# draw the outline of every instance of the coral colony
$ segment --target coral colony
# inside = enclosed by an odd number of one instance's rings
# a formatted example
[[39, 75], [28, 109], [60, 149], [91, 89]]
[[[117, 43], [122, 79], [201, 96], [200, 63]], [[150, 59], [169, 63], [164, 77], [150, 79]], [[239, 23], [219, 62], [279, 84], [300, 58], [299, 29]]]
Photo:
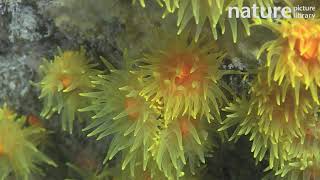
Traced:
[[[207, 159], [213, 156], [218, 144], [228, 137], [231, 142], [247, 136], [251, 144], [251, 153], [258, 163], [265, 160], [271, 179], [304, 180], [320, 180], [320, 99], [320, 21], [312, 16], [294, 16], [299, 11], [315, 11], [314, 7], [297, 6], [293, 8], [284, 2], [280, 8], [271, 0], [262, 1], [256, 0], [229, 1], [219, 0], [156, 0], [164, 10], [163, 17], [177, 15], [177, 27], [164, 25], [165, 28], [156, 27], [149, 29], [152, 36], [144, 46], [142, 52], [134, 55], [131, 49], [123, 49], [120, 69], [105, 58], [90, 59], [85, 48], [66, 50], [59, 49], [59, 53], [50, 60], [44, 59], [40, 69], [40, 81], [34, 85], [40, 89], [40, 99], [43, 103], [41, 118], [50, 119], [56, 114], [63, 130], [72, 135], [76, 123], [86, 123], [81, 133], [98, 140], [105, 139], [111, 140], [105, 150], [105, 156], [100, 169], [90, 173], [68, 162], [68, 167], [82, 175], [84, 179], [135, 179], [139, 180], [166, 179], [174, 180], [179, 179], [201, 178], [201, 172], [207, 164]], [[20, 116], [5, 105], [0, 110], [0, 180], [12, 177], [19, 179], [34, 179], [34, 175], [45, 174], [40, 165], [47, 164], [56, 167], [55, 163], [40, 150], [45, 139], [46, 130], [37, 116]], [[239, 31], [250, 35], [252, 25], [271, 30], [276, 38], [270, 41], [264, 42], [257, 53], [259, 67], [254, 70], [242, 71], [224, 69], [223, 65], [228, 58], [228, 51], [217, 41], [222, 35], [229, 36], [232, 43], [238, 43]], [[225, 79], [232, 74], [248, 80], [249, 88], [243, 92], [236, 92]], [[149, 8], [143, 0], [138, 1], [142, 7]]]

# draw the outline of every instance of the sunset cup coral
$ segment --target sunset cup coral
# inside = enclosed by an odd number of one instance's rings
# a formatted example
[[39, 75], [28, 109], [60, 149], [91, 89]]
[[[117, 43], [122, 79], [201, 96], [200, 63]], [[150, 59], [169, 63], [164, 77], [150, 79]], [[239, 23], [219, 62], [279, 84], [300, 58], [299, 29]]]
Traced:
[[265, 71], [260, 74], [258, 74], [257, 81], [253, 83], [250, 91], [251, 97], [251, 104], [249, 109], [249, 113], [258, 113], [254, 116], [259, 116], [259, 120], [258, 124], [261, 132], [263, 132], [268, 135], [273, 143], [279, 142], [279, 138], [283, 136], [288, 136], [288, 138], [298, 137], [302, 136], [301, 128], [303, 121], [307, 120], [310, 114], [314, 115], [313, 114], [314, 103], [311, 95], [304, 90], [300, 90], [298, 97], [300, 97], [300, 101], [299, 104], [295, 104], [296, 100], [296, 96], [294, 89], [289, 86], [285, 90], [285, 87], [281, 87], [274, 82], [268, 84], [266, 75]]
[[242, 135], [246, 135], [250, 134], [250, 139], [252, 142], [252, 151], [255, 158], [260, 161], [263, 160], [268, 151], [269, 164], [268, 168], [278, 170], [285, 166], [286, 162], [292, 158], [294, 153], [297, 158], [301, 155], [301, 151], [296, 151], [295, 147], [289, 148], [289, 144], [295, 141], [298, 144], [305, 144], [305, 138], [308, 132], [305, 128], [307, 124], [312, 123], [315, 116], [314, 111], [316, 107], [310, 94], [303, 90], [300, 91], [300, 100], [299, 104], [295, 104], [295, 92], [293, 88], [289, 86], [286, 90], [281, 89], [275, 82], [268, 84], [267, 80], [267, 73], [263, 70], [258, 76], [257, 80], [254, 82], [250, 92], [250, 100], [243, 99], [229, 105], [225, 110], [230, 113], [219, 130], [221, 131], [232, 126], [238, 125], [230, 139], [235, 139]]
[[50, 160], [47, 156], [37, 149], [37, 147], [39, 144], [38, 140], [40, 139], [39, 136], [44, 136], [45, 130], [41, 128], [35, 126], [25, 127], [26, 118], [22, 116], [23, 117], [18, 117], [16, 113], [11, 111], [6, 105], [0, 109], [0, 179], [4, 180], [5, 179], [9, 178], [9, 176], [14, 175], [18, 179], [26, 179], [24, 180], [32, 179], [32, 175], [37, 174], [42, 174], [42, 170], [39, 166], [42, 164], [48, 164], [54, 166], [56, 166], [54, 162]]
[[189, 166], [188, 172], [195, 174], [197, 169], [201, 163], [205, 163], [205, 155], [209, 152], [210, 148], [208, 144], [209, 139], [208, 137], [208, 133], [200, 120], [196, 120], [185, 117], [180, 117], [175, 121], [171, 123], [168, 127], [164, 127], [159, 133], [153, 146], [150, 148], [153, 156], [160, 170], [163, 171], [164, 175], [170, 179], [177, 179], [185, 175], [185, 166]]
[[83, 130], [91, 132], [87, 136], [93, 136], [97, 135], [98, 140], [110, 135], [113, 136], [107, 154], [105, 161], [110, 160], [121, 151], [122, 169], [124, 170], [129, 164], [131, 172], [131, 176], [134, 176], [135, 169], [141, 162], [143, 170], [146, 170], [149, 159], [150, 161], [151, 155], [148, 150], [153, 143], [153, 139], [158, 131], [158, 127], [159, 121], [157, 120], [158, 116], [144, 99], [143, 97], [139, 96], [139, 91], [135, 88], [139, 88], [141, 82], [139, 82], [137, 76], [129, 72], [130, 67], [129, 63], [124, 70], [117, 70], [108, 64], [111, 74], [92, 77], [92, 82], [96, 87], [94, 92], [82, 93], [80, 95], [91, 99], [91, 105], [81, 109], [78, 111], [91, 111], [95, 114], [92, 118], [93, 122]]
[[[233, 126], [237, 126], [233, 134], [230, 139], [231, 140], [237, 139], [243, 135], [250, 135], [250, 141], [252, 141], [252, 145], [251, 150], [255, 158], [259, 161], [263, 160], [269, 147], [273, 147], [269, 137], [261, 132], [259, 130], [258, 121], [254, 115], [249, 115], [250, 102], [245, 99], [237, 99], [236, 103], [231, 103], [225, 110], [229, 113], [226, 119], [223, 123], [224, 125], [218, 130], [221, 131]], [[272, 150], [270, 161], [272, 165], [275, 158]], [[277, 149], [277, 144], [275, 144], [275, 149]]]
[[153, 45], [152, 49], [141, 58], [142, 64], [140, 74], [144, 82], [144, 87], [139, 94], [154, 105], [163, 107], [163, 113], [166, 125], [171, 121], [180, 116], [189, 116], [193, 118], [201, 117], [205, 117], [209, 122], [213, 119], [220, 121], [220, 116], [219, 107], [228, 100], [221, 88], [227, 87], [223, 82], [219, 81], [223, 75], [229, 72], [220, 69], [225, 54], [217, 46], [214, 41], [202, 39], [197, 43], [193, 41], [188, 41], [188, 35], [184, 34], [180, 36], [171, 36], [158, 32], [159, 36], [152, 41]]
[[[272, 23], [273, 24], [267, 23], [267, 26], [274, 30], [280, 36], [275, 40], [268, 42], [262, 47], [258, 57], [259, 58], [262, 52], [266, 50], [267, 54], [266, 64], [269, 68], [269, 81], [273, 80], [278, 82], [278, 84], [285, 84], [281, 87], [286, 87], [288, 83], [297, 90], [297, 95], [300, 88], [309, 89], [315, 102], [319, 104], [318, 89], [320, 85], [320, 25], [318, 20], [292, 19], [287, 20], [281, 20], [280, 24]], [[296, 103], [299, 104], [299, 98], [297, 98]]]
[[[285, 151], [291, 153], [287, 153], [286, 161], [283, 165], [275, 167], [274, 170], [278, 176], [284, 179], [296, 180], [299, 179], [303, 180], [318, 179], [320, 178], [320, 152], [319, 150], [320, 146], [319, 141], [320, 143], [320, 133], [319, 129], [320, 125], [319, 121], [319, 117], [315, 116], [311, 116], [304, 124], [303, 128], [305, 133], [301, 144], [301, 138], [297, 138], [292, 141], [285, 141], [278, 146]], [[315, 109], [315, 114], [317, 111]]]
[[[151, 72], [140, 68], [146, 68], [147, 64], [143, 64], [144, 61], [128, 59], [126, 50], [124, 55], [125, 63], [124, 68], [117, 70], [106, 60], [102, 59], [111, 73], [103, 75], [103, 74], [91, 77], [93, 83], [96, 88], [91, 92], [83, 93], [79, 94], [90, 99], [91, 105], [78, 110], [84, 112], [89, 111], [95, 114], [92, 118], [92, 123], [87, 126], [84, 130], [89, 132], [88, 136], [97, 136], [98, 140], [108, 136], [112, 137], [104, 163], [116, 157], [120, 157], [121, 168], [125, 174], [129, 168], [131, 177], [141, 177], [135, 172], [142, 172], [147, 173], [150, 178], [164, 176], [169, 179], [176, 179], [184, 176], [185, 166], [189, 166], [192, 173], [196, 173], [196, 169], [203, 163], [205, 163], [205, 157], [210, 149], [207, 143], [209, 138], [206, 129], [207, 119], [194, 119], [188, 114], [174, 118], [167, 124], [163, 115], [166, 103], [162, 103], [160, 99], [148, 101], [141, 94], [142, 90], [154, 81], [145, 80], [147, 79], [145, 72]], [[186, 72], [183, 72], [181, 77], [176, 77], [174, 82], [183, 83], [188, 79], [183, 79]], [[194, 77], [201, 77], [202, 73], [195, 70]], [[173, 97], [168, 91], [163, 98], [167, 96]], [[189, 63], [193, 57], [191, 55], [186, 62]], [[196, 115], [201, 115], [201, 113], [196, 113]]]
[[42, 117], [49, 118], [56, 112], [61, 115], [62, 119], [62, 130], [68, 130], [72, 134], [73, 127], [73, 123], [76, 117], [77, 109], [86, 106], [88, 102], [83, 98], [79, 95], [80, 92], [87, 91], [93, 87], [90, 81], [90, 77], [95, 75], [100, 71], [92, 69], [96, 64], [91, 64], [85, 54], [85, 50], [81, 49], [80, 51], [69, 51], [61, 52], [51, 61], [45, 60], [43, 64], [40, 67], [42, 75], [42, 79], [38, 84], [41, 90], [41, 94], [39, 98], [43, 100], [44, 106], [41, 115]]

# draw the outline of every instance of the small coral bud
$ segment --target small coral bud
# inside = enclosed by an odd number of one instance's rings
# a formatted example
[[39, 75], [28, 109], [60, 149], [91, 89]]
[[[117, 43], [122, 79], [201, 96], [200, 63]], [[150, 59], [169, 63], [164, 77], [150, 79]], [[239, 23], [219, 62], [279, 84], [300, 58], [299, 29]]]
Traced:
[[72, 133], [73, 127], [73, 123], [77, 115], [78, 115], [77, 110], [87, 104], [86, 98], [79, 95], [79, 93], [87, 91], [95, 86], [91, 81], [90, 76], [96, 76], [100, 71], [93, 69], [94, 65], [90, 64], [89, 60], [86, 56], [85, 52], [82, 48], [80, 51], [68, 51], [62, 52], [57, 56], [55, 56], [52, 62], [45, 61], [41, 66], [42, 74], [42, 80], [37, 84], [41, 89], [40, 99], [42, 99], [44, 103], [44, 107], [42, 111], [41, 116], [47, 119], [51, 117], [55, 112], [61, 113], [62, 121], [62, 129], [64, 130], [68, 129], [70, 133]]

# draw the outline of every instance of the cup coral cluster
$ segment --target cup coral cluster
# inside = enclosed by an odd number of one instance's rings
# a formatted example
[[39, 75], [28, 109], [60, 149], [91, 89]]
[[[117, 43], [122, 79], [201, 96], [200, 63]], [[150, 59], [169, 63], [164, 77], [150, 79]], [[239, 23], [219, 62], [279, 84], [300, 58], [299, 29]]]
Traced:
[[[154, 45], [142, 56], [134, 59], [129, 57], [128, 53], [124, 53], [124, 64], [121, 69], [117, 69], [105, 59], [100, 59], [107, 68], [104, 72], [97, 73], [85, 59], [84, 51], [67, 51], [56, 57], [53, 62], [45, 64], [46, 69], [43, 80], [39, 83], [42, 88], [41, 98], [45, 98], [44, 114], [51, 114], [55, 111], [70, 114], [75, 112], [92, 114], [92, 120], [84, 130], [89, 137], [94, 136], [99, 140], [108, 136], [112, 136], [104, 163], [116, 157], [122, 162], [121, 169], [125, 170], [129, 168], [131, 177], [136, 176], [135, 172], [142, 171], [148, 172], [149, 176], [153, 178], [164, 176], [169, 179], [175, 179], [184, 176], [187, 164], [190, 168], [191, 172], [195, 174], [199, 166], [205, 162], [205, 158], [212, 149], [207, 141], [211, 138], [206, 128], [208, 123], [212, 121], [216, 123], [221, 122], [220, 109], [227, 101], [224, 90], [228, 88], [226, 84], [221, 82], [222, 76], [230, 72], [220, 69], [225, 52], [219, 49], [214, 41], [202, 39], [197, 43], [190, 41], [190, 34], [184, 34], [180, 36], [170, 35], [157, 29], [155, 33], [159, 34], [159, 38], [149, 43]], [[70, 115], [62, 122], [73, 122], [75, 115]], [[70, 97], [76, 100], [68, 103]]]
[[[267, 63], [269, 74], [269, 81], [272, 80], [276, 81], [285, 87], [289, 84], [298, 91], [301, 88], [309, 89], [315, 101], [319, 104], [318, 89], [320, 86], [320, 52], [320, 25], [318, 20], [290, 19], [292, 20], [284, 20], [279, 24], [274, 23], [270, 25], [270, 28], [279, 34], [279, 38], [275, 40], [268, 42], [261, 48], [261, 53], [265, 50], [267, 51]], [[295, 103], [299, 103], [299, 97]]]
[[57, 165], [44, 154], [38, 148], [40, 141], [45, 133], [45, 129], [37, 126], [27, 126], [26, 122], [27, 118], [24, 116], [19, 117], [15, 112], [11, 110], [5, 105], [0, 109], [0, 179], [7, 179], [13, 177], [20, 179], [30, 179], [35, 174], [41, 174], [42, 172], [40, 165], [43, 164], [47, 164], [55, 166]]
[[[246, 134], [252, 143], [251, 150], [257, 161], [268, 160], [267, 170], [272, 171], [272, 178], [279, 178], [311, 180], [320, 178], [319, 116], [320, 58], [320, 26], [318, 20], [288, 19], [277, 22], [261, 20], [262, 24], [272, 29], [278, 37], [262, 46], [258, 56], [262, 61], [262, 66], [252, 75], [256, 77], [250, 84], [249, 91], [241, 98], [229, 103], [234, 94], [229, 86], [223, 80], [224, 75], [232, 73], [222, 67], [227, 54], [215, 41], [202, 34], [204, 24], [208, 22], [215, 38], [217, 38], [217, 25], [223, 34], [226, 28], [225, 23], [229, 22], [234, 42], [237, 38], [238, 21], [234, 18], [226, 19], [226, 7], [258, 4], [262, 6], [273, 6], [273, 1], [244, 0], [238, 1], [204, 0], [157, 0], [158, 4], [166, 8], [164, 15], [177, 12], [179, 29], [177, 34], [160, 30], [156, 28], [150, 30], [153, 36], [148, 45], [138, 57], [130, 57], [130, 50], [124, 51], [122, 68], [116, 68], [106, 59], [100, 58], [105, 70], [98, 70], [88, 59], [84, 50], [62, 52], [50, 62], [46, 61], [42, 67], [42, 80], [37, 84], [41, 89], [40, 97], [44, 102], [42, 116], [49, 118], [56, 112], [62, 115], [62, 129], [72, 131], [73, 123], [77, 116], [88, 117], [88, 126], [82, 130], [90, 137], [96, 137], [98, 141], [106, 137], [111, 140], [108, 146], [104, 163], [114, 160], [119, 162], [122, 176], [141, 179], [178, 179], [186, 177], [189, 172], [193, 175], [197, 173], [199, 166], [206, 163], [206, 157], [210, 155], [213, 149], [213, 135], [234, 130], [230, 140], [235, 140]], [[196, 35], [186, 30], [192, 18], [196, 23]], [[250, 35], [249, 20], [241, 19], [246, 32]], [[0, 145], [0, 158], [6, 146]], [[145, 6], [144, 0], [140, 0], [141, 6]], [[94, 172], [92, 176], [100, 176]]]
[[289, 179], [302, 179], [307, 180], [319, 178], [319, 157], [320, 157], [318, 133], [319, 121], [319, 63], [319, 22], [315, 20], [291, 19], [288, 20], [281, 20], [280, 23], [275, 23], [266, 22], [266, 25], [280, 35], [277, 39], [266, 43], [262, 48], [261, 54], [266, 49], [266, 56], [265, 66], [258, 73], [256, 79], [251, 86], [248, 97], [244, 97], [231, 104], [225, 109], [229, 114], [223, 123], [224, 125], [218, 130], [222, 131], [233, 126], [237, 126], [230, 140], [239, 138], [242, 135], [249, 135], [252, 142], [252, 152], [259, 162], [267, 157], [270, 161], [267, 170], [273, 170], [278, 177]]
[[[131, 60], [126, 57], [125, 69], [118, 70], [106, 63], [111, 73], [106, 75], [99, 75], [92, 79], [92, 83], [95, 84], [95, 91], [79, 94], [91, 98], [91, 105], [79, 111], [94, 111], [93, 122], [84, 131], [93, 129], [89, 136], [98, 135], [98, 140], [109, 135], [114, 135], [105, 161], [113, 158], [118, 152], [122, 151], [122, 170], [129, 164], [132, 177], [136, 168], [141, 163], [144, 171], [161, 172], [169, 179], [179, 178], [184, 175], [185, 164], [189, 164], [193, 173], [200, 162], [205, 162], [205, 155], [208, 150], [205, 145], [209, 135], [202, 124], [207, 122], [202, 119], [212, 120], [211, 111], [217, 117], [216, 121], [220, 119], [219, 109], [227, 100], [219, 86], [219, 81], [225, 72], [219, 69], [224, 53], [218, 49], [213, 41], [206, 42], [201, 46], [187, 39], [188, 35], [184, 36], [172, 37], [158, 31], [162, 38], [151, 43], [156, 44], [153, 49], [137, 60]], [[157, 165], [152, 167], [157, 169], [150, 169], [149, 163]], [[151, 174], [154, 178], [159, 175]]]

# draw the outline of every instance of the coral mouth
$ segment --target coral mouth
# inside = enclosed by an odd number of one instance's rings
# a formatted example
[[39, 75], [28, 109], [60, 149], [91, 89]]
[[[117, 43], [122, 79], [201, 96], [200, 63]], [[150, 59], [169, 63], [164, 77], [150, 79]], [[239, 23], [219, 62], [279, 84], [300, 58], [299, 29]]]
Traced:
[[301, 40], [299, 39], [296, 41], [295, 48], [296, 53], [300, 55], [303, 60], [306, 61], [311, 62], [316, 61], [320, 42], [320, 38], [317, 38], [315, 39]]
[[2, 144], [0, 144], [0, 156], [4, 155], [5, 151], [4, 153], [4, 148]]

